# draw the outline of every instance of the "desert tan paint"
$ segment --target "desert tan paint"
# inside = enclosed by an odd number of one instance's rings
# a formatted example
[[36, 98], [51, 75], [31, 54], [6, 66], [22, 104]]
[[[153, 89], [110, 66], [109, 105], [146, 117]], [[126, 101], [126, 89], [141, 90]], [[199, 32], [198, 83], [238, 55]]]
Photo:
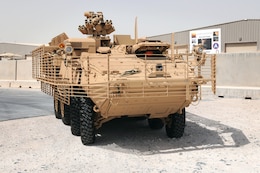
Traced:
[[48, 46], [40, 46], [32, 52], [33, 56], [33, 77], [42, 82], [42, 91], [53, 96], [57, 100], [64, 104], [70, 105], [70, 98], [74, 96], [81, 97], [89, 97], [95, 103], [94, 111], [98, 113], [98, 117], [96, 121], [96, 126], [99, 127], [105, 122], [117, 117], [126, 115], [136, 117], [145, 115], [149, 115], [149, 118], [166, 118], [169, 114], [180, 112], [192, 102], [196, 102], [201, 96], [201, 85], [211, 83], [213, 92], [215, 92], [216, 70], [216, 56], [203, 54], [201, 46], [194, 46], [193, 52], [180, 53], [178, 53], [178, 46], [170, 48], [170, 44], [156, 40], [137, 39], [139, 40], [131, 39], [130, 35], [114, 35], [112, 43], [108, 35], [115, 30], [111, 20], [103, 21], [103, 14], [100, 12], [96, 14], [89, 12], [84, 15], [92, 21], [78, 27], [83, 34], [92, 35], [86, 38], [70, 38], [64, 33], [57, 36], [52, 39]]

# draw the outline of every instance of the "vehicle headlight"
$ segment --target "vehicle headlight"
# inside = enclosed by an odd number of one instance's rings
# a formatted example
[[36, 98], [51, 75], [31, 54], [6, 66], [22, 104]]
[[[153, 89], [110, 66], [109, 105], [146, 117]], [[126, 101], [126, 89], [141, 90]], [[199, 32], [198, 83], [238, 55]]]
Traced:
[[70, 45], [66, 45], [64, 49], [65, 51], [65, 53], [70, 54], [73, 52], [73, 47]]
[[194, 53], [198, 54], [202, 54], [203, 52], [203, 48], [201, 46], [197, 45], [196, 46], [195, 45], [193, 49]]
[[201, 54], [202, 54], [203, 50], [203, 48], [199, 47], [197, 50], [198, 53]]

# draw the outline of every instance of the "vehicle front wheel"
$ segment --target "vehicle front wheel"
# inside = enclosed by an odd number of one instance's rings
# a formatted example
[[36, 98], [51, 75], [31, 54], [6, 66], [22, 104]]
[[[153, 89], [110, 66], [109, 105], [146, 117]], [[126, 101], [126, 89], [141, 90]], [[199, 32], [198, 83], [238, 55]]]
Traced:
[[79, 100], [79, 108], [80, 120], [80, 124], [81, 140], [84, 145], [93, 144], [95, 141], [95, 127], [94, 125], [95, 113], [93, 109], [94, 105], [93, 101], [89, 98], [80, 97]]
[[183, 136], [185, 127], [185, 122], [186, 114], [185, 109], [184, 107], [181, 114], [177, 113], [171, 114], [168, 116], [167, 122], [165, 127], [166, 129], [167, 136], [170, 138], [179, 138]]

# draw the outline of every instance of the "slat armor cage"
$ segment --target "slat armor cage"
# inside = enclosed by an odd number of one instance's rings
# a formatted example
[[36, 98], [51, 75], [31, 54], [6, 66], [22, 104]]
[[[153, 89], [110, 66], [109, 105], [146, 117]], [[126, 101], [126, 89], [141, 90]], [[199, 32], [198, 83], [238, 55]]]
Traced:
[[194, 55], [189, 53], [170, 55], [158, 56], [160, 60], [154, 60], [143, 54], [141, 59], [138, 55], [131, 55], [123, 54], [119, 55], [107, 54], [81, 54], [81, 56], [58, 56], [59, 46], [45, 46], [43, 45], [32, 52], [33, 79], [34, 78], [42, 82], [41, 90], [46, 93], [53, 96], [65, 104], [69, 104], [71, 96], [84, 97], [89, 97], [98, 102], [102, 100], [110, 100], [114, 98], [118, 100], [122, 100], [130, 98], [169, 97], [184, 97], [188, 100], [193, 101], [197, 101], [201, 96], [201, 85], [211, 82], [213, 92], [215, 93], [216, 87], [216, 55], [205, 55], [204, 60], [194, 60]]

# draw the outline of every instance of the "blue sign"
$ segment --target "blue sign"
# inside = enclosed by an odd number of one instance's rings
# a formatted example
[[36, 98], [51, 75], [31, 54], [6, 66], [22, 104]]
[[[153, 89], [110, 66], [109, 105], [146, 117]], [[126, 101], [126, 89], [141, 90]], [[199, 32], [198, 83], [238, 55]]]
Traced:
[[214, 43], [213, 46], [214, 49], [218, 49], [219, 48], [219, 44], [218, 43]]

